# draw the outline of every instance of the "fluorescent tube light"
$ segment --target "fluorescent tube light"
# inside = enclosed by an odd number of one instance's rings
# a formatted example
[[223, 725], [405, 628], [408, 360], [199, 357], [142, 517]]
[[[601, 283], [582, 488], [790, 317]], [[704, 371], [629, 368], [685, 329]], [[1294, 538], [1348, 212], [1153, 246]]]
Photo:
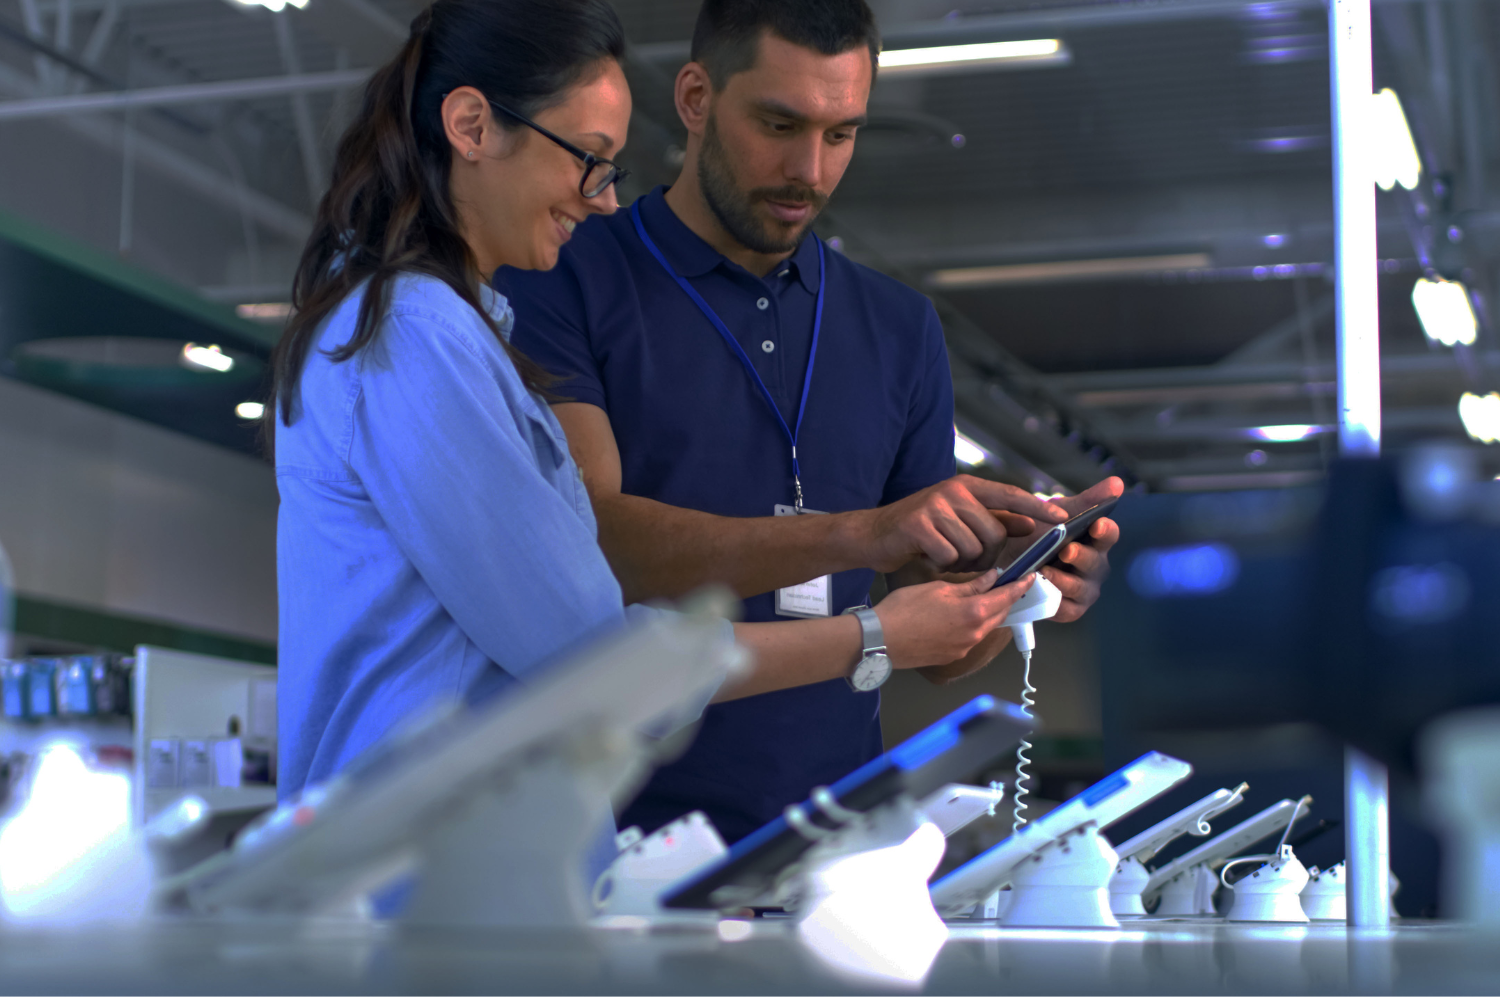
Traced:
[[959, 462], [968, 466], [978, 466], [988, 462], [989, 454], [984, 449], [960, 432], [955, 429], [954, 455]]
[[1294, 442], [1304, 440], [1328, 431], [1329, 427], [1312, 424], [1288, 424], [1263, 426], [1250, 429], [1248, 433], [1251, 437], [1272, 442]]
[[1461, 282], [1440, 280], [1432, 281], [1424, 277], [1417, 280], [1412, 293], [1412, 301], [1425, 335], [1431, 340], [1450, 347], [1458, 344], [1473, 345], [1477, 338], [1477, 322], [1466, 288]]
[[233, 2], [241, 6], [262, 6], [274, 12], [282, 10], [288, 5], [301, 9], [306, 7], [308, 0], [233, 0]]
[[252, 320], [267, 321], [287, 320], [293, 307], [290, 302], [269, 302], [267, 303], [252, 303], [240, 304], [236, 306], [236, 312], [239, 317]]
[[1393, 90], [1387, 88], [1372, 96], [1370, 122], [1370, 150], [1374, 164], [1375, 181], [1381, 189], [1389, 191], [1398, 183], [1407, 190], [1415, 189], [1419, 182], [1421, 170], [1421, 161], [1399, 98]]
[[233, 369], [235, 362], [233, 358], [223, 353], [218, 345], [201, 346], [190, 342], [184, 345], [181, 352], [181, 360], [184, 365], [193, 368], [225, 373]]
[[1163, 271], [1204, 269], [1211, 265], [1211, 258], [1206, 252], [1168, 255], [1057, 261], [944, 269], [931, 272], [926, 279], [927, 286], [937, 288], [958, 289], [998, 285], [1035, 283], [1157, 273]]
[[1500, 440], [1500, 394], [1492, 392], [1482, 396], [1469, 392], [1464, 392], [1458, 404], [1458, 413], [1466, 431], [1471, 438], [1484, 443], [1494, 443]]
[[882, 74], [949, 69], [969, 69], [998, 65], [1031, 65], [1068, 63], [1072, 56], [1060, 39], [1035, 39], [1031, 40], [979, 43], [881, 51], [878, 64]]
[[235, 414], [241, 419], [249, 421], [255, 421], [261, 419], [264, 413], [264, 407], [263, 403], [255, 402], [240, 402], [235, 408]]

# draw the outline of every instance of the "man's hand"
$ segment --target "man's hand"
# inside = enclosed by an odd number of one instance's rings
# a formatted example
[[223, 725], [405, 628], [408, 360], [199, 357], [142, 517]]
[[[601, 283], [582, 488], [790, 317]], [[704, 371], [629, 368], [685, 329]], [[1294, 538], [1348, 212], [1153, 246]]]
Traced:
[[[1069, 623], [1079, 618], [1097, 600], [1103, 583], [1109, 572], [1108, 551], [1119, 539], [1119, 529], [1115, 522], [1107, 518], [1100, 518], [1090, 525], [1086, 542], [1073, 542], [1066, 545], [1052, 563], [1041, 569], [1042, 574], [1060, 590], [1064, 598], [1061, 607], [1052, 620]], [[1109, 477], [1076, 496], [1055, 500], [1052, 504], [1071, 516], [1123, 494], [1124, 487], [1120, 477]], [[1011, 541], [1002, 562], [1007, 564], [1022, 552], [1046, 527], [1039, 527], [1029, 538]]]
[[995, 566], [1011, 538], [1030, 535], [1067, 519], [1068, 511], [1058, 503], [1048, 503], [1015, 486], [961, 474], [884, 507], [855, 515], [863, 517], [857, 539], [864, 549], [863, 562], [881, 572], [892, 572], [914, 559], [924, 557], [943, 572], [984, 572]]

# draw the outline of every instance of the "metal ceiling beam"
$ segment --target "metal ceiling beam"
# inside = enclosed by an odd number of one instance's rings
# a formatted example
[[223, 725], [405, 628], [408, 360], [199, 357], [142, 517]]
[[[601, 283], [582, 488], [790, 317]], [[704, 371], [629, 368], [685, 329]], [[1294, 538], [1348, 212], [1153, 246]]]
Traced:
[[36, 98], [0, 102], [0, 120], [23, 120], [93, 112], [103, 112], [230, 100], [240, 100], [345, 89], [362, 85], [372, 72], [367, 68], [168, 86], [129, 91], [119, 91]]
[[[1054, 389], [1070, 393], [1223, 385], [1326, 382], [1334, 379], [1334, 365], [1330, 362], [1310, 366], [1297, 363], [1250, 363], [1221, 366], [1190, 366], [1048, 375], [1044, 378]], [[1381, 358], [1382, 379], [1458, 376], [1462, 371], [1454, 355], [1446, 351], [1440, 353], [1406, 354]], [[1500, 350], [1474, 354], [1475, 363], [1484, 368], [1500, 372]]]

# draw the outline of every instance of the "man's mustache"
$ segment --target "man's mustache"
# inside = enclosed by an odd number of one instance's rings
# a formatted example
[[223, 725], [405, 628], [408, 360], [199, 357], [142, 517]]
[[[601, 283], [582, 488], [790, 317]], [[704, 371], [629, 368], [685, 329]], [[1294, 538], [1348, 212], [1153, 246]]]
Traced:
[[788, 204], [807, 203], [820, 211], [829, 199], [815, 190], [804, 187], [785, 186], [778, 188], [759, 188], [752, 191], [750, 197], [752, 201], [775, 201]]

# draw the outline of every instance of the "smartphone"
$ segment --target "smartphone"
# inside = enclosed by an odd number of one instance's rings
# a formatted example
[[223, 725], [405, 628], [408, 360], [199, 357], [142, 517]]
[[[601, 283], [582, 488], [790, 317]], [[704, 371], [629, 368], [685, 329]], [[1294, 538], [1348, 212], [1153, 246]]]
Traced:
[[997, 586], [1008, 584], [1049, 563], [1069, 543], [1086, 536], [1088, 530], [1096, 520], [1108, 514], [1117, 504], [1120, 499], [1116, 498], [1098, 504], [1079, 513], [1067, 521], [1052, 528], [1044, 534], [1003, 570], [996, 582]]

